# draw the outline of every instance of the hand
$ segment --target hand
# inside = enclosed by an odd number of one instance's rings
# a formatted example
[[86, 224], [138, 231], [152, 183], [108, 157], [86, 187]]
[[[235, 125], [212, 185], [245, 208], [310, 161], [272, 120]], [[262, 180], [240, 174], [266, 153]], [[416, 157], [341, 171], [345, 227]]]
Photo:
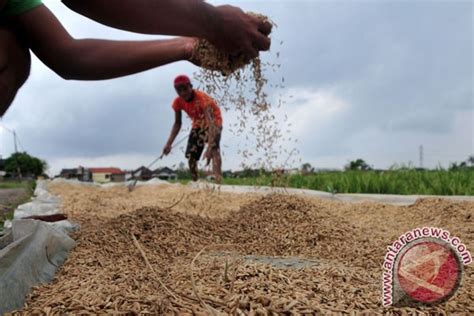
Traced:
[[212, 159], [212, 151], [209, 149], [208, 148], [204, 154], [204, 158], [206, 161], [206, 165], [207, 167], [210, 163]]
[[171, 152], [172, 146], [170, 144], [166, 144], [163, 150], [163, 155], [167, 155]]
[[253, 58], [258, 56], [259, 51], [265, 51], [269, 49], [271, 42], [268, 36], [270, 34], [272, 27], [271, 23], [245, 13], [239, 8], [228, 5], [216, 7], [217, 12], [211, 34], [207, 39], [218, 48], [223, 50], [233, 55], [243, 54], [249, 58]]

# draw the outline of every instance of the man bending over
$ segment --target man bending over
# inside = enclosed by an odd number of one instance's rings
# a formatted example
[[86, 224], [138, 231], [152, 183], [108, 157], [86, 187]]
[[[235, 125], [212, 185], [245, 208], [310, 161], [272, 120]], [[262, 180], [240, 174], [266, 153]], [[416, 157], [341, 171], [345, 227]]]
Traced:
[[215, 101], [208, 95], [201, 91], [193, 89], [190, 79], [184, 75], [179, 75], [174, 81], [174, 86], [178, 96], [174, 101], [172, 107], [175, 112], [175, 121], [170, 135], [168, 141], [163, 150], [163, 155], [167, 155], [171, 152], [172, 145], [181, 128], [182, 122], [182, 111], [186, 112], [192, 121], [192, 128], [189, 136], [185, 155], [188, 161], [193, 181], [197, 181], [199, 177], [198, 170], [198, 162], [207, 143], [207, 149], [204, 155], [208, 165], [212, 161], [213, 172], [216, 183], [221, 183], [221, 164], [220, 141], [222, 129], [222, 119], [221, 112]]

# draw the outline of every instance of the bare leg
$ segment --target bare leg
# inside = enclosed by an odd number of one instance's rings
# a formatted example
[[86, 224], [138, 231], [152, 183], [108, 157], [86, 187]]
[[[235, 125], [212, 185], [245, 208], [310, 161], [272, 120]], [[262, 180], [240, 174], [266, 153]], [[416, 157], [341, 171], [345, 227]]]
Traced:
[[193, 181], [197, 181], [199, 179], [198, 168], [197, 162], [194, 158], [190, 157], [188, 161], [189, 164], [189, 168], [192, 175], [192, 179]]
[[31, 59], [29, 50], [26, 45], [24, 45], [18, 36], [10, 29], [0, 25], [0, 117], [3, 116], [13, 101], [18, 91], [28, 78], [30, 71]]
[[220, 149], [214, 149], [212, 153], [212, 159], [213, 171], [215, 178], [215, 180], [217, 184], [221, 184], [222, 180], [221, 171], [222, 161], [221, 156]]

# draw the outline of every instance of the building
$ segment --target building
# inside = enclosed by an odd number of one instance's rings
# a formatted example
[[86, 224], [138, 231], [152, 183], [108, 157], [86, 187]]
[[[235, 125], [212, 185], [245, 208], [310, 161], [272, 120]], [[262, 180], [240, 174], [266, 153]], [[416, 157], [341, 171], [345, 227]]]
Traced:
[[135, 179], [142, 181], [146, 181], [150, 180], [153, 176], [153, 172], [149, 169], [143, 166], [140, 167], [132, 172], [132, 178]]
[[66, 179], [76, 179], [80, 181], [84, 181], [87, 182], [92, 181], [92, 178], [90, 170], [81, 166], [77, 167], [79, 168], [66, 169], [62, 169], [59, 175], [59, 177]]
[[123, 173], [116, 173], [111, 175], [111, 182], [125, 182], [126, 180], [126, 176], [125, 172], [121, 172]]
[[119, 182], [118, 180], [124, 181], [125, 179], [125, 174], [121, 169], [117, 168], [109, 167], [111, 168], [89, 168], [88, 171], [90, 172], [92, 181], [95, 182], [101, 183], [114, 182]]
[[59, 177], [66, 179], [78, 179], [78, 169], [76, 168], [72, 168], [74, 169], [62, 169], [59, 175]]
[[153, 176], [161, 180], [177, 180], [178, 177], [176, 172], [170, 168], [166, 167], [162, 168], [160, 168], [156, 169], [153, 173]]

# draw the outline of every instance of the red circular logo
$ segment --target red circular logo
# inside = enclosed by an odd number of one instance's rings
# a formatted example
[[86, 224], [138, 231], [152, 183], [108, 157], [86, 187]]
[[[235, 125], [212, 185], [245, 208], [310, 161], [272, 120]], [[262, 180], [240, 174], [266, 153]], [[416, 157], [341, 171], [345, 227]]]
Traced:
[[452, 296], [459, 286], [462, 272], [462, 267], [455, 252], [447, 243], [428, 240], [417, 243], [407, 248], [401, 257], [396, 268], [399, 284], [402, 290], [412, 299], [418, 302], [425, 303], [436, 303], [446, 300]]

